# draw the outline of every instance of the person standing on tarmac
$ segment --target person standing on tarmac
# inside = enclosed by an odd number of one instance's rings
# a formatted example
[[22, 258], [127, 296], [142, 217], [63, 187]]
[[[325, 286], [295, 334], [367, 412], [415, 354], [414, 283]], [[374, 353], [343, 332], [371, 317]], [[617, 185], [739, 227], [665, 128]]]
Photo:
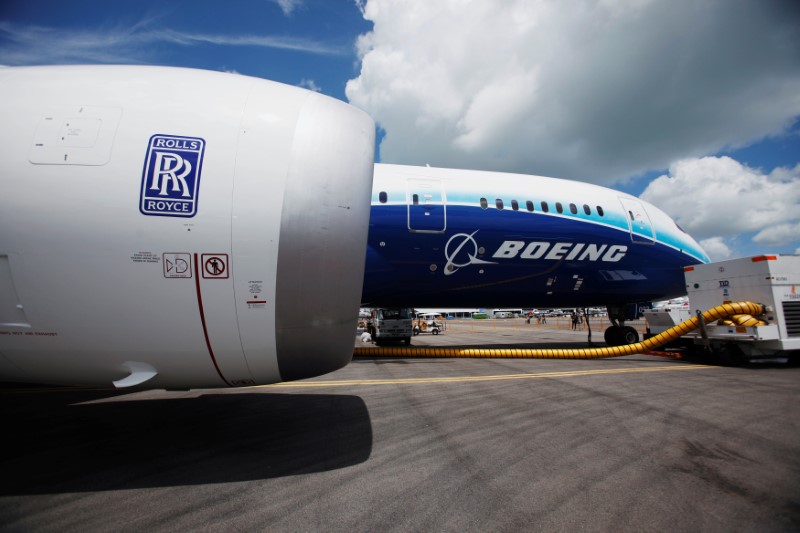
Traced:
[[575, 310], [573, 310], [571, 314], [572, 326], [572, 330], [577, 330], [578, 328], [578, 316]]

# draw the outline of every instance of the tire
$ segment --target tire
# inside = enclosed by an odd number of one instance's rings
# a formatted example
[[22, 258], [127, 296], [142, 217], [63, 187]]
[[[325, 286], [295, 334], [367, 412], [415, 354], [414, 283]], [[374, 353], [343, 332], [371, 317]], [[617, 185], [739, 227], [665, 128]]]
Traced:
[[604, 335], [604, 340], [608, 346], [618, 346], [620, 343], [620, 332], [621, 328], [617, 326], [610, 326], [605, 330]]
[[625, 345], [634, 344], [640, 341], [639, 334], [637, 330], [629, 326], [621, 327], [621, 331], [618, 337], [619, 345]]
[[433, 330], [432, 328], [432, 333], [433, 335], [437, 335], [439, 334], [439, 330], [438, 328], [434, 328]]
[[719, 361], [724, 366], [738, 367], [746, 365], [749, 361], [743, 350], [738, 346], [732, 343], [728, 343], [722, 347], [719, 353]]

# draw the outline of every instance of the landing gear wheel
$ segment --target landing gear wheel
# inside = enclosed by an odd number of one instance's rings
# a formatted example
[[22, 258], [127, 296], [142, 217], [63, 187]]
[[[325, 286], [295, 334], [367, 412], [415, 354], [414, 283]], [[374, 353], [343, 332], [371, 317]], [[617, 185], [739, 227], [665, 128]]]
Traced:
[[639, 334], [637, 330], [629, 326], [625, 326], [619, 329], [621, 329], [620, 333], [618, 337], [619, 343], [618, 345], [625, 345], [634, 344], [639, 342]]
[[611, 326], [604, 332], [604, 341], [610, 346], [619, 346], [633, 344], [639, 342], [639, 335], [637, 330], [629, 326]]
[[619, 346], [620, 331], [622, 329], [618, 326], [610, 326], [605, 330], [604, 335], [604, 340], [608, 346]]

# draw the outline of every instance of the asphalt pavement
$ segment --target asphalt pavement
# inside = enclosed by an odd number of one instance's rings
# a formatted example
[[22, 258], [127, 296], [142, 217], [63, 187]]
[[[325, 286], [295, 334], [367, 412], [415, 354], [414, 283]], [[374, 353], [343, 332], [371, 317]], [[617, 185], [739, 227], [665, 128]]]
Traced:
[[[800, 520], [800, 367], [777, 365], [731, 368], [649, 354], [598, 360], [407, 359], [357, 359], [340, 371], [311, 380], [264, 387], [179, 392], [86, 390], [8, 385], [0, 390], [4, 427], [4, 450], [0, 480], [0, 530], [9, 531], [585, 531], [798, 531]], [[415, 336], [413, 345], [585, 344], [587, 332], [515, 321], [449, 324], [444, 334]]]

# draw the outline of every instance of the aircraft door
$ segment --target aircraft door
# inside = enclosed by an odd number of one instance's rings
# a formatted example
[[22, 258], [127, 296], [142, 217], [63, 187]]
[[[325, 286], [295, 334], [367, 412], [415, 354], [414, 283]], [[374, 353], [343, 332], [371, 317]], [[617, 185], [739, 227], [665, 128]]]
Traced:
[[643, 203], [636, 199], [619, 197], [626, 215], [631, 235], [632, 242], [642, 244], [653, 244], [655, 241], [655, 233], [653, 227]]
[[446, 200], [441, 180], [434, 179], [408, 178], [407, 184], [408, 228], [410, 232], [436, 233], [443, 233], [446, 228]]

